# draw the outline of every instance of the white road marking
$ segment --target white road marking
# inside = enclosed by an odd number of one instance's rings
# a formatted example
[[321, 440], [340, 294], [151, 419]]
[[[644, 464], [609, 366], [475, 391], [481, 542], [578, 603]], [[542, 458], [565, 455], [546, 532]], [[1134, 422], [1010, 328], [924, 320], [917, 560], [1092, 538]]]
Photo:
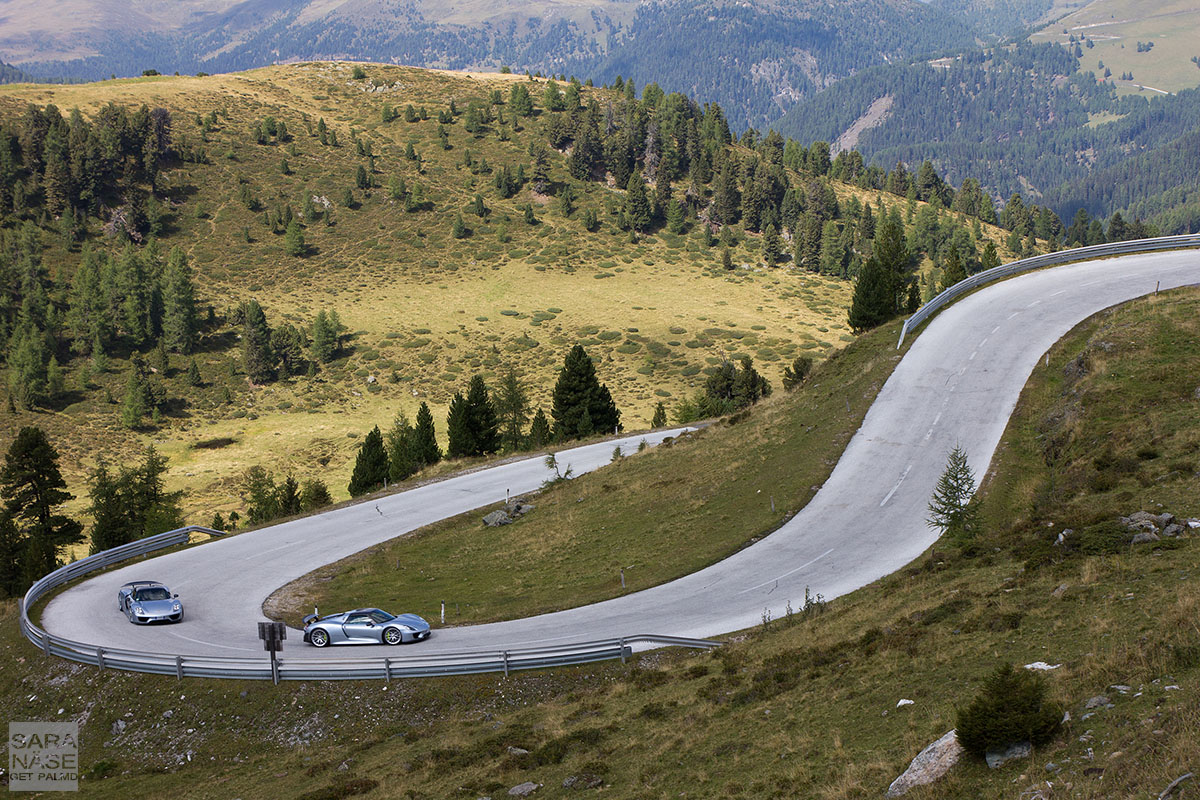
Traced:
[[990, 337], [985, 337], [979, 344], [978, 347], [980, 348], [984, 346]]
[[213, 643], [207, 641], [184, 636], [173, 631], [166, 631], [167, 634], [188, 641], [210, 647], [249, 652], [258, 652], [257, 648], [249, 648], [237, 647]]
[[997, 325], [996, 327], [992, 329], [991, 334], [992, 335], [999, 331], [1002, 326], [1001, 325]]
[[1054, 293], [1049, 296], [1054, 297], [1056, 297], [1060, 295], [1065, 293], [1067, 290], [1064, 289]]
[[909, 464], [906, 468], [897, 482], [879, 504], [881, 508], [889, 501], [899, 488], [911, 470], [913, 465]]
[[764, 587], [777, 582], [815, 563], [829, 554], [834, 551], [835, 547], [830, 549], [810, 561], [787, 572], [777, 577], [742, 591], [738, 594], [744, 594]]
[[1038, 300], [1035, 300], [1026, 306], [1026, 308], [1032, 308], [1041, 303], [1042, 302], [1039, 298]]
[[1006, 319], [1010, 320], [1014, 318], [1019, 315], [1019, 312], [1014, 312]]
[[976, 357], [978, 352], [977, 350], [972, 352], [968, 359], [968, 361], [973, 361]]
[[262, 551], [259, 551], [252, 556], [252, 559], [257, 559], [263, 555], [293, 546], [294, 542], [289, 542], [277, 547]]

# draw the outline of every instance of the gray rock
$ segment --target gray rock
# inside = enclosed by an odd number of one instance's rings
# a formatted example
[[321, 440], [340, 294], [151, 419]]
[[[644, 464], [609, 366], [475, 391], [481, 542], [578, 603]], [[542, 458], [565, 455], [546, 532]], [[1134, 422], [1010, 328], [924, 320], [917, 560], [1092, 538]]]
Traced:
[[1132, 544], [1145, 544], [1160, 541], [1160, 537], [1155, 533], [1143, 531], [1134, 535], [1131, 541]]
[[119, 735], [124, 732], [127, 726], [126, 722], [122, 719], [118, 719], [113, 724], [111, 729], [114, 736]]
[[562, 788], [580, 790], [597, 788], [604, 784], [603, 778], [597, 775], [585, 772], [567, 777], [562, 783]]
[[1085, 707], [1087, 709], [1092, 709], [1100, 707], [1106, 707], [1111, 703], [1107, 696], [1099, 695], [1101, 696], [1095, 696], [1091, 698], [1086, 702]]
[[376, 376], [372, 375], [368, 375], [366, 379], [366, 384], [376, 384], [377, 380]]
[[1137, 511], [1128, 517], [1128, 524], [1132, 525], [1137, 523], [1148, 522], [1157, 525], [1157, 516], [1146, 511]]
[[1060, 598], [1065, 594], [1069, 587], [1066, 583], [1061, 584], [1052, 591], [1052, 596], [1056, 598]]
[[951, 730], [940, 738], [923, 749], [912, 761], [904, 773], [894, 780], [887, 790], [886, 797], [891, 798], [900, 797], [915, 786], [930, 784], [944, 776], [957, 762], [964, 750], [956, 738], [956, 730]]
[[1007, 749], [1001, 749], [989, 750], [985, 755], [985, 760], [990, 768], [997, 769], [1010, 761], [1030, 757], [1032, 753], [1032, 747], [1030, 742], [1022, 742], [1010, 745]]
[[173, 711], [171, 710], [167, 710], [162, 713], [162, 717], [168, 719], [170, 719], [173, 715]]
[[1150, 521], [1133, 522], [1126, 526], [1129, 530], [1156, 535], [1158, 534], [1159, 529], [1156, 524]]
[[508, 754], [515, 756], [521, 756], [528, 755], [529, 751], [526, 749], [514, 746], [509, 746], [507, 749]]
[[483, 519], [484, 526], [493, 527], [510, 524], [512, 520], [506, 512], [502, 510], [497, 510], [486, 515]]
[[1156, 521], [1160, 529], [1165, 529], [1166, 527], [1175, 523], [1176, 519], [1174, 515], [1168, 512], [1165, 512], [1157, 516]]
[[1163, 537], [1173, 538], [1184, 534], [1186, 529], [1181, 525], [1176, 522], [1165, 527], [1162, 532]]
[[510, 788], [508, 792], [508, 796], [521, 797], [525, 797], [537, 791], [543, 785], [536, 783], [527, 781]]
[[1187, 527], [1192, 530], [1200, 529], [1200, 519], [1193, 518], [1189, 518], [1186, 522]]

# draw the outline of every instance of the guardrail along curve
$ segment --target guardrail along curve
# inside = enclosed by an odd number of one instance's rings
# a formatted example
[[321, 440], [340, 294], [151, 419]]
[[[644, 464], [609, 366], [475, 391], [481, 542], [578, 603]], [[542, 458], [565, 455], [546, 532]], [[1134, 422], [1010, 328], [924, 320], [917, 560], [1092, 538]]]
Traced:
[[960, 296], [987, 283], [1024, 272], [1049, 266], [1116, 255], [1124, 255], [1175, 249], [1200, 248], [1200, 234], [1188, 234], [1095, 245], [1049, 253], [1000, 265], [971, 276], [944, 290], [922, 306], [904, 322], [896, 349], [902, 345], [907, 334], [914, 330], [936, 312]]
[[447, 653], [419, 656], [333, 659], [247, 658], [188, 656], [165, 653], [148, 653], [99, 646], [56, 637], [34, 624], [27, 613], [30, 607], [54, 589], [87, 574], [162, 549], [188, 543], [193, 532], [221, 536], [224, 532], [201, 526], [190, 526], [121, 545], [56, 569], [33, 584], [20, 602], [20, 628], [28, 640], [47, 654], [103, 668], [186, 677], [280, 680], [384, 679], [488, 673], [573, 665], [631, 657], [634, 644], [710, 649], [721, 645], [719, 641], [650, 634], [644, 634], [548, 647]]

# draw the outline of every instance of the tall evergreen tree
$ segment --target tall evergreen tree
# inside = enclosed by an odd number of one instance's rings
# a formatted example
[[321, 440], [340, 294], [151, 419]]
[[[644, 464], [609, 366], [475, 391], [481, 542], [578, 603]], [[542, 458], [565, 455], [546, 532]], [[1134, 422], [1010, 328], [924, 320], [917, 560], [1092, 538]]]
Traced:
[[543, 409], [539, 406], [530, 423], [530, 429], [526, 439], [528, 449], [535, 450], [549, 444], [552, 438], [551, 427]]
[[472, 426], [472, 421], [466, 398], [459, 392], [455, 392], [449, 405], [447, 420], [447, 445], [446, 454], [447, 458], [454, 458], [471, 456], [477, 452], [475, 432]]
[[163, 280], [163, 337], [168, 348], [175, 352], [186, 354], [191, 353], [195, 347], [199, 328], [196, 309], [195, 292], [186, 256], [182, 249], [174, 247], [169, 254]]
[[761, 247], [764, 261], [768, 267], [775, 267], [782, 255], [781, 248], [780, 238], [774, 224], [769, 223], [765, 227], [762, 236], [762, 240]]
[[977, 535], [980, 523], [980, 514], [977, 502], [973, 498], [976, 486], [974, 476], [969, 466], [966, 453], [960, 446], [956, 445], [948, 456], [946, 467], [936, 486], [929, 505], [928, 525], [939, 530], [956, 544], [965, 544]]
[[387, 447], [389, 466], [389, 477], [392, 482], [403, 481], [417, 472], [421, 465], [417, 460], [415, 434], [415, 430], [404, 415], [400, 412], [397, 416], [385, 438]]
[[57, 464], [58, 454], [40, 428], [28, 426], [20, 429], [5, 455], [4, 465], [0, 470], [0, 496], [4, 501], [4, 513], [16, 526], [21, 558], [21, 579], [26, 585], [55, 569], [57, 565], [59, 548], [82, 541], [82, 524], [59, 512], [59, 506], [75, 498], [67, 490]]
[[500, 447], [500, 423], [492, 397], [481, 375], [476, 374], [471, 379], [466, 398], [467, 412], [474, 439], [474, 450], [470, 455], [484, 455], [497, 452]]
[[525, 440], [524, 428], [530, 418], [528, 399], [525, 389], [515, 371], [510, 368], [507, 372], [495, 399], [496, 411], [501, 423], [501, 439], [504, 449], [509, 452], [519, 450]]
[[389, 466], [388, 457], [379, 427], [375, 426], [364, 440], [357, 455], [355, 464], [348, 487], [349, 495], [356, 497], [383, 488], [389, 476]]
[[853, 332], [860, 333], [875, 327], [891, 319], [895, 314], [896, 295], [897, 289], [894, 273], [880, 265], [876, 257], [872, 255], [863, 266], [856, 281], [851, 306], [848, 313], [848, 322]]
[[323, 309], [316, 314], [312, 329], [311, 353], [314, 361], [321, 363], [328, 363], [336, 356], [338, 349], [337, 335], [331, 320]]
[[280, 516], [280, 502], [279, 488], [275, 483], [270, 472], [260, 465], [255, 465], [246, 470], [242, 478], [241, 487], [241, 495], [247, 506], [247, 519], [250, 524], [259, 524], [268, 522]]
[[300, 496], [301, 510], [306, 512], [318, 509], [332, 503], [332, 498], [325, 483], [319, 479], [309, 479], [303, 483]]
[[414, 432], [415, 445], [414, 450], [417, 462], [423, 466], [434, 465], [442, 459], [442, 453], [436, 440], [433, 418], [426, 402], [422, 402], [416, 416]]
[[265, 383], [275, 378], [275, 360], [271, 344], [271, 331], [262, 308], [256, 300], [252, 299], [244, 304], [243, 338], [242, 343], [244, 368], [251, 381], [255, 383]]
[[666, 426], [667, 422], [667, 418], [665, 406], [663, 402], [659, 401], [656, 405], [651, 424], [652, 430]]
[[554, 389], [551, 415], [554, 421], [553, 435], [556, 439], [561, 440], [578, 438], [593, 430], [607, 432], [619, 427], [619, 413], [607, 388], [597, 380], [594, 364], [581, 345], [575, 345], [566, 357]]
[[625, 212], [630, 225], [635, 231], [644, 231], [648, 229], [652, 220], [652, 214], [645, 184], [640, 172], [635, 171], [630, 177], [626, 187], [627, 191], [625, 199]]

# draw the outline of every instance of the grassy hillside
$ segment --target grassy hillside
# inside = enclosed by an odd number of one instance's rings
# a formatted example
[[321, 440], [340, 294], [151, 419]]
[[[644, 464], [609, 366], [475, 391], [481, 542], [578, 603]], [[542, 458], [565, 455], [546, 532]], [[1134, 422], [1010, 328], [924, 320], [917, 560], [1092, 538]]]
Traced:
[[[610, 797], [784, 797], [855, 798], [880, 795], [920, 749], [955, 725], [955, 709], [970, 702], [995, 664], [1048, 661], [1050, 694], [1071, 713], [1064, 730], [1031, 758], [994, 771], [968, 758], [940, 784], [908, 794], [917, 800], [947, 797], [1010, 798], [1019, 793], [1091, 798], [1155, 796], [1200, 760], [1200, 594], [1193, 579], [1200, 565], [1195, 535], [1135, 546], [1088, 531], [1088, 525], [1139, 509], [1200, 517], [1196, 493], [1195, 375], [1187, 370], [1200, 356], [1200, 291], [1184, 290], [1141, 300], [1091, 318], [1056, 345], [1032, 375], [983, 487], [985, 534], [967, 552], [939, 545], [908, 568], [835, 602], [739, 635], [712, 654], [655, 653], [632, 662], [536, 673], [403, 682], [269, 685], [125, 675], [50, 660], [18, 637], [10, 608], [0, 641], [7, 665], [0, 680], [0, 710], [12, 719], [80, 719], [87, 796], [126, 797], [132, 793], [198, 797], [494, 797], [527, 780], [543, 784], [537, 796], [574, 796], [562, 783], [601, 781]], [[664, 471], [687, 476], [695, 445], [664, 450]], [[752, 412], [747, 427], [787, 411]], [[1067, 546], [1049, 544], [1067, 526]]]
[[1132, 72], [1133, 79], [1116, 82], [1121, 91], [1148, 94], [1179, 91], [1200, 86], [1200, 68], [1192, 59], [1198, 55], [1196, 44], [1200, 31], [1200, 10], [1186, 0], [1175, 0], [1147, 5], [1126, 0], [1096, 0], [1053, 22], [1030, 38], [1034, 41], [1052, 41], [1066, 43], [1073, 34], [1079, 40], [1090, 39], [1093, 46], [1085, 49], [1082, 67], [1102, 74], [1101, 62], [1116, 76]]
[[[120, 403], [129, 373], [129, 348], [113, 353], [108, 371], [85, 373], [90, 361], [60, 349], [67, 390], [44, 412], [17, 411], [0, 436], [0, 446], [23, 424], [46, 428], [77, 496], [85, 495], [84, 476], [101, 458], [120, 462], [150, 442], [170, 458], [169, 488], [186, 490], [185, 509], [198, 523], [241, 506], [235, 481], [252, 464], [268, 465], [278, 476], [320, 477], [342, 498], [359, 436], [428, 401], [443, 441], [447, 401], [478, 371], [494, 386], [510, 367], [525, 381], [533, 406], [549, 407], [549, 392], [566, 351], [578, 341], [587, 347], [622, 411], [625, 429], [645, 428], [658, 401], [670, 406], [702, 385], [707, 370], [726, 357], [748, 356], [778, 386], [783, 367], [799, 354], [820, 358], [851, 338], [845, 319], [851, 284], [804, 270], [763, 267], [758, 234], [731, 227], [732, 271], [721, 267], [723, 246], [706, 245], [694, 217], [678, 235], [662, 227], [635, 237], [615, 223], [625, 192], [602, 182], [571, 179], [565, 155], [550, 149], [549, 189], [541, 195], [527, 185], [507, 199], [492, 184], [495, 169], [529, 165], [529, 145], [543, 141], [555, 115], [539, 111], [515, 125], [512, 113], [475, 134], [465, 131], [467, 105], [527, 84], [539, 109], [545, 83], [511, 75], [474, 75], [368, 65], [362, 79], [349, 64], [313, 63], [221, 76], [141, 78], [71, 86], [13, 86], [0, 93], [0, 115], [17, 116], [31, 102], [94, 115], [107, 105], [163, 107], [172, 112], [174, 147], [195, 160], [175, 160], [162, 171], [159, 250], [182, 247], [196, 276], [200, 305], [213, 313], [195, 358], [203, 384], [188, 385], [188, 357], [173, 356], [160, 376], [173, 403], [162, 423], [134, 433], [119, 426]], [[321, 310], [336, 310], [351, 333], [343, 356], [315, 373], [257, 385], [248, 382], [240, 361], [240, 329], [228, 320], [238, 304], [252, 297], [262, 303], [270, 323], [307, 329]], [[40, 259], [64, 295], [82, 255], [43, 214]], [[288, 256], [285, 236], [265, 225], [263, 217], [290, 209], [301, 216], [307, 198], [318, 215], [304, 224], [307, 254]], [[251, 131], [269, 117], [285, 123], [292, 139], [257, 144]], [[834, 182], [832, 188], [843, 208], [878, 200], [881, 195]], [[426, 203], [409, 211], [388, 189], [394, 179], [422, 192]], [[88, 246], [118, 254], [124, 245], [103, 235], [95, 217], [88, 222]], [[576, 192], [575, 209], [564, 215], [559, 196], [566, 185]], [[373, 165], [369, 188], [356, 187], [356, 170]], [[584, 97], [606, 103], [617, 94], [584, 88]], [[322, 120], [339, 144], [321, 144], [317, 132]], [[789, 181], [803, 188], [814, 176], [788, 170]], [[941, 213], [943, 226], [966, 226], [966, 219]], [[429, 118], [406, 121], [403, 110], [425, 109]], [[1000, 239], [999, 231], [984, 225], [980, 239]], [[476, 194], [484, 201], [484, 218], [471, 211]], [[466, 230], [460, 239], [451, 230], [460, 214]], [[589, 211], [597, 216], [593, 232], [584, 227]], [[401, 116], [384, 122], [385, 105]], [[452, 102], [459, 113], [441, 124]]]

